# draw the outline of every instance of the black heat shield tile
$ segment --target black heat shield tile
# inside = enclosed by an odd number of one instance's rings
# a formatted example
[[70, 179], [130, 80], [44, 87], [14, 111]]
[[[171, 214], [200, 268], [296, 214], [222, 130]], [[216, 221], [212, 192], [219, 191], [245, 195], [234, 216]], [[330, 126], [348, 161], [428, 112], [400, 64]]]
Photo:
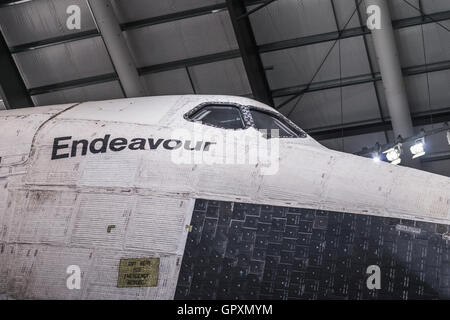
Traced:
[[[195, 205], [191, 223], [193, 228], [188, 237], [176, 291], [175, 299], [388, 299], [450, 299], [450, 247], [447, 240], [448, 226], [410, 220], [308, 209], [216, 201], [197, 199]], [[381, 289], [368, 289], [366, 283], [368, 276], [366, 270], [369, 265], [379, 265], [381, 272]]]

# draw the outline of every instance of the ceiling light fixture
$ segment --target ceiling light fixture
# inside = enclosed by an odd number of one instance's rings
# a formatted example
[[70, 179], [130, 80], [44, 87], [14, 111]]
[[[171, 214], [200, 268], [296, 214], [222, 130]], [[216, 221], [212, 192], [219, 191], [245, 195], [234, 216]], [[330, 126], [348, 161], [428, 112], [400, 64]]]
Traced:
[[399, 143], [398, 144], [387, 150], [383, 152], [386, 156], [387, 160], [392, 164], [397, 165], [401, 163], [401, 159], [400, 157], [402, 153], [402, 145], [403, 144]]
[[415, 159], [424, 155], [425, 155], [425, 138], [423, 137], [421, 138], [416, 140], [414, 144], [410, 148], [410, 150], [413, 156], [412, 158]]

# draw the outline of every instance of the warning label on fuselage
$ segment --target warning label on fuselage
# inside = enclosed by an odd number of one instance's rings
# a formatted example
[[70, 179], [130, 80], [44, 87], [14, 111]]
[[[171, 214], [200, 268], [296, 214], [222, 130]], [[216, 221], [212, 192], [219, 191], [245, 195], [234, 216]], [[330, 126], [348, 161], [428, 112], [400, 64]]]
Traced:
[[131, 259], [121, 259], [120, 261], [118, 279], [117, 287], [121, 288], [126, 287], [156, 287], [158, 282], [158, 276], [159, 270], [160, 258], [135, 258]]

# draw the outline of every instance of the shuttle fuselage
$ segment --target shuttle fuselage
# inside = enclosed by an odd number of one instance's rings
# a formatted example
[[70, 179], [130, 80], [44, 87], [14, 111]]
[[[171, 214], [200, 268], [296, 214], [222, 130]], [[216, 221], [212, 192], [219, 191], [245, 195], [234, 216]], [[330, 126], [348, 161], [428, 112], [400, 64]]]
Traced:
[[[258, 112], [278, 118], [276, 111], [251, 99], [225, 96], [167, 96], [94, 102], [6, 111], [0, 112], [0, 271], [0, 297], [16, 299], [155, 299], [192, 298], [228, 299], [235, 298], [397, 298], [450, 297], [449, 250], [450, 178], [329, 150], [299, 131], [293, 124], [280, 119], [280, 128], [297, 137], [268, 137], [258, 132]], [[385, 285], [379, 290], [366, 287], [366, 270], [369, 265], [380, 265]], [[210, 110], [202, 109], [211, 105], [223, 106], [238, 114], [215, 125], [205, 125], [205, 121], [216, 121]], [[267, 158], [248, 161], [261, 148], [270, 153]], [[77, 275], [76, 270], [80, 270], [79, 286], [70, 284]]]

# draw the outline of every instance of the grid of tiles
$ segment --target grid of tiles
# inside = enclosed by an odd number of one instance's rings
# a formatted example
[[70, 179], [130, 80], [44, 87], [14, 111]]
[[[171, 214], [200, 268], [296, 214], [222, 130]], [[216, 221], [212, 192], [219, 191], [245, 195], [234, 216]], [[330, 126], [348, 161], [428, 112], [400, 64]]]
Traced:
[[[216, 201], [197, 199], [191, 223], [193, 228], [188, 237], [176, 291], [174, 299], [450, 299], [450, 246], [447, 225], [355, 214], [306, 209]], [[378, 265], [381, 271], [381, 289], [368, 290], [366, 270], [369, 265]]]

